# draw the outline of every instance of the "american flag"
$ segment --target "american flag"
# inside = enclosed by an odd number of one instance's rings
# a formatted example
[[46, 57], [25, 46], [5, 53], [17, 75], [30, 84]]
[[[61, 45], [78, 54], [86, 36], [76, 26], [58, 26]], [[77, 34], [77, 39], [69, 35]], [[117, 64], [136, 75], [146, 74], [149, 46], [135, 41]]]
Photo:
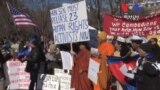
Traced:
[[16, 26], [36, 26], [36, 25], [32, 20], [29, 15], [26, 14], [21, 11], [15, 7], [7, 3], [7, 8], [8, 6], [9, 11], [11, 14], [14, 22]]

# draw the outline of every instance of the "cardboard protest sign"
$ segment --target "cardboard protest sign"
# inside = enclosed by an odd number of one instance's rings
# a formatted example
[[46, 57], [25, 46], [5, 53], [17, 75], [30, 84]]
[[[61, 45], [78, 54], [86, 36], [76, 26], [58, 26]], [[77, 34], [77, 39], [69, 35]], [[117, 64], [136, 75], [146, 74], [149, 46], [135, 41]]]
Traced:
[[68, 71], [68, 73], [63, 72], [65, 71], [61, 69], [55, 69], [54, 73], [55, 71], [55, 76], [56, 74], [59, 78], [60, 82], [60, 90], [72, 90], [70, 86], [71, 86], [71, 74], [70, 76]]
[[89, 28], [87, 16], [86, 5], [85, 1], [82, 1], [80, 2], [68, 5], [64, 5], [64, 6], [59, 8], [50, 10], [51, 19], [53, 31], [54, 40], [55, 44], [62, 44], [74, 42], [86, 41], [90, 40], [89, 31], [88, 32]]
[[6, 62], [6, 68], [5, 66], [6, 73], [8, 77], [9, 83], [9, 89], [11, 90], [24, 89], [28, 90], [30, 82], [30, 77], [29, 73], [25, 72], [26, 62], [22, 63], [16, 59], [15, 61], [11, 60]]
[[53, 75], [49, 75], [41, 74], [38, 76], [37, 89], [38, 90], [59, 90], [59, 81], [58, 76]]
[[117, 17], [107, 14], [106, 14], [104, 18], [104, 23], [103, 27], [104, 31], [106, 31], [107, 34], [117, 36], [126, 36], [135, 35], [144, 36], [153, 35], [160, 34], [160, 13], [159, 15], [155, 15], [147, 17], [142, 17], [137, 20], [128, 20], [123, 18]]
[[92, 59], [90, 59], [89, 64], [88, 74], [88, 78], [94, 83], [97, 84], [98, 78], [98, 74], [100, 66], [100, 64]]

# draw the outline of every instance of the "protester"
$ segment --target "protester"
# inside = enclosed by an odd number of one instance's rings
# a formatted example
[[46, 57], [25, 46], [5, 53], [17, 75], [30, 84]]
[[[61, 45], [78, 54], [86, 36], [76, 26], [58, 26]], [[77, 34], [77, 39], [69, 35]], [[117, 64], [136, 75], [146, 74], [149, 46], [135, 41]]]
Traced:
[[160, 46], [158, 44], [158, 39], [156, 38], [152, 38], [149, 40], [149, 44], [150, 43], [156, 46]]
[[0, 40], [0, 80], [4, 80], [4, 71], [3, 64], [5, 63], [4, 58], [4, 56], [2, 54], [1, 49], [2, 51], [2, 46], [3, 42], [4, 41]]
[[11, 58], [12, 57], [10, 47], [11, 49], [10, 45], [11, 46], [9, 41], [7, 41], [9, 40], [5, 38], [2, 46], [1, 52], [4, 58], [4, 60], [5, 62]]
[[120, 56], [123, 58], [127, 58], [130, 57], [131, 53], [131, 51], [129, 47], [126, 42], [126, 39], [122, 37], [118, 37], [115, 43], [115, 47], [117, 51], [118, 50], [120, 52]]
[[57, 47], [53, 42], [54, 41], [49, 41], [49, 44], [48, 53], [46, 53], [45, 57], [46, 55], [47, 64], [47, 68], [46, 73], [49, 74], [53, 74], [54, 76], [54, 69], [57, 68], [61, 69], [62, 67], [62, 62], [61, 58], [60, 51]]
[[13, 53], [17, 53], [19, 48], [19, 44], [17, 39], [16, 41], [15, 37], [13, 40], [12, 38], [11, 48], [13, 52]]
[[155, 54], [154, 54], [156, 50], [155, 49], [153, 45], [146, 43], [141, 45], [140, 46], [137, 51], [138, 51], [138, 52], [141, 57], [138, 61], [137, 71], [135, 75], [135, 79], [137, 83], [137, 90], [160, 90], [160, 76], [159, 78], [160, 73], [158, 68], [156, 64], [155, 64], [157, 61], [156, 57], [155, 59]]
[[94, 87], [95, 90], [109, 90], [110, 86], [108, 82], [109, 82], [110, 78], [111, 75], [108, 67], [106, 62], [107, 58], [107, 56], [112, 56], [114, 53], [114, 47], [111, 43], [107, 42], [107, 36], [105, 32], [100, 32], [98, 35], [99, 42], [98, 49], [99, 53], [100, 65], [100, 70], [98, 74], [98, 84], [95, 84]]
[[89, 47], [87, 43], [88, 42], [86, 42], [80, 43], [80, 47], [79, 45], [80, 50], [76, 56], [75, 55], [74, 65], [72, 73], [72, 75], [71, 88], [75, 88], [75, 90], [92, 90], [93, 87], [91, 82], [88, 78], [88, 74], [89, 60], [90, 56]]
[[[158, 44], [158, 39], [156, 38], [152, 38], [147, 42], [153, 45], [155, 49], [155, 54], [159, 54], [155, 56], [158, 56], [160, 53], [160, 48]], [[160, 58], [158, 57], [156, 57], [158, 61], [159, 62], [160, 62]]]
[[19, 51], [23, 50], [26, 42], [25, 41], [27, 40], [21, 39], [20, 38], [19, 48], [18, 46], [18, 51]]
[[[126, 38], [124, 38], [119, 36], [113, 41], [114, 43], [114, 45], [116, 50], [114, 54], [115, 57], [122, 57], [124, 59], [125, 58], [126, 59], [130, 57], [131, 55], [131, 51], [129, 45], [128, 47], [128, 43], [126, 43]], [[113, 90], [123, 90], [121, 85], [114, 77], [113, 75], [112, 78], [113, 76], [113, 81], [115, 82], [112, 82], [113, 86], [112, 84], [112, 88], [116, 87], [117, 88]]]
[[132, 48], [134, 51], [137, 50], [142, 43], [143, 41], [141, 37], [134, 35], [133, 35], [131, 39], [131, 44]]
[[130, 47], [131, 51], [131, 56], [139, 55], [138, 54], [138, 52], [136, 51], [142, 43], [143, 41], [144, 40], [140, 37], [135, 35], [133, 35], [130, 40], [131, 42], [131, 49]]
[[38, 72], [40, 67], [40, 62], [44, 60], [45, 59], [43, 53], [41, 52], [43, 52], [40, 47], [38, 42], [37, 39], [33, 38], [30, 42], [30, 45], [32, 49], [30, 53], [29, 58], [24, 57], [23, 60], [26, 60], [27, 58], [27, 62], [26, 71], [30, 73], [30, 77], [31, 81], [30, 83], [29, 90], [34, 90], [34, 88], [36, 84], [38, 76]]

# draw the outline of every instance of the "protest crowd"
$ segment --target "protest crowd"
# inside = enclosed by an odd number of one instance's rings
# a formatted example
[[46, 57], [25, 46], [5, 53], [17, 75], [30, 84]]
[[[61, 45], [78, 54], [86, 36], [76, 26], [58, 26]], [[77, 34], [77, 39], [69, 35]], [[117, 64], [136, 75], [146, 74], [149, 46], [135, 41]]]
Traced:
[[[42, 35], [36, 32], [28, 37], [19, 36], [7, 37], [0, 37], [0, 90], [160, 90], [160, 54], [159, 37], [154, 37], [148, 38], [148, 36], [157, 30], [157, 34], [159, 34], [158, 29], [160, 30], [160, 19], [157, 15], [155, 18], [151, 17], [150, 22], [147, 18], [139, 23], [132, 21], [132, 22], [106, 14], [104, 22], [103, 30], [92, 30], [88, 24], [87, 16], [87, 12], [83, 12], [86, 10], [85, 0], [77, 3], [64, 6], [59, 8], [53, 9], [50, 11], [53, 30], [53, 38], [49, 38], [49, 36]], [[18, 15], [24, 14], [11, 5], [7, 4], [11, 14]], [[153, 31], [147, 27], [153, 27], [154, 31]], [[35, 27], [35, 24], [30, 24]], [[61, 16], [65, 16], [65, 21], [63, 17]], [[16, 22], [15, 25], [19, 25]], [[137, 30], [137, 33], [133, 32]], [[115, 23], [119, 21], [116, 25]]]
[[[4, 72], [4, 64], [13, 58], [18, 58], [12, 60], [18, 60], [22, 63], [27, 62], [27, 64], [24, 71], [30, 73], [30, 79], [31, 81], [29, 86], [29, 90], [33, 90], [36, 85], [39, 73], [43, 74], [54, 75], [54, 70], [55, 68], [59, 69], [63, 69], [63, 64], [61, 55], [63, 55], [61, 51], [70, 53], [73, 58], [73, 67], [69, 71], [69, 75], [71, 75], [71, 88], [74, 88], [76, 90], [120, 90], [118, 87], [122, 86], [123, 90], [160, 90], [160, 85], [159, 87], [160, 82], [159, 61], [160, 57], [159, 52], [160, 52], [160, 48], [157, 42], [158, 42], [156, 38], [152, 38], [146, 42], [143, 38], [134, 35], [130, 38], [130, 42], [126, 42], [128, 38], [119, 37], [113, 38], [112, 42], [107, 40], [107, 36], [105, 32], [101, 32], [97, 35], [98, 41], [98, 48], [90, 48], [89, 42], [85, 42], [73, 43], [73, 49], [72, 51], [69, 44], [61, 45], [55, 45], [53, 40], [49, 40], [45, 48], [43, 40], [40, 40], [35, 36], [25, 41], [21, 41], [14, 39], [9, 39], [7, 38], [1, 39], [0, 43], [1, 49], [1, 54], [0, 52], [1, 57], [0, 80], [2, 81], [6, 80]], [[110, 69], [110, 65], [112, 65], [110, 61], [107, 62], [107, 59], [111, 59], [114, 57], [121, 57], [120, 61], [124, 64], [130, 63], [130, 61], [134, 61], [130, 68], [125, 72], [132, 75], [130, 76], [125, 76], [125, 78], [121, 78], [127, 82], [130, 87], [124, 85], [118, 81], [121, 76], [118, 77], [113, 75], [115, 72]], [[98, 80], [96, 84], [91, 81], [88, 77], [89, 63], [92, 59], [94, 61], [100, 65], [99, 70], [97, 73], [97, 80]], [[44, 62], [45, 66], [45, 70], [42, 72], [39, 71], [41, 62]], [[130, 59], [135, 56], [138, 56], [137, 60]], [[137, 64], [134, 66], [135, 62]], [[119, 69], [115, 67], [114, 69]], [[65, 72], [67, 72], [67, 68], [66, 70]], [[67, 59], [69, 58], [64, 58]], [[7, 84], [6, 87], [7, 89]]]

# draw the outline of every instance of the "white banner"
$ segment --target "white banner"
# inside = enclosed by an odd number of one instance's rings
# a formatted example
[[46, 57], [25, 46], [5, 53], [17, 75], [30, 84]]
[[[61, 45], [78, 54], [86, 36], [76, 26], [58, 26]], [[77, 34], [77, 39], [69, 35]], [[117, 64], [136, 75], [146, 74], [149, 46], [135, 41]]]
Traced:
[[53, 33], [55, 44], [62, 44], [74, 42], [86, 41], [90, 40], [89, 31], [88, 32], [89, 28], [87, 16], [86, 6], [86, 2], [84, 1], [82, 1], [80, 2], [68, 5], [64, 5], [64, 6], [59, 8], [50, 10], [52, 25], [53, 29]]
[[97, 84], [98, 78], [98, 74], [100, 66], [100, 64], [92, 59], [90, 59], [89, 64], [88, 77], [90, 80], [96, 84]]
[[7, 79], [9, 83], [9, 89], [12, 90], [23, 89], [28, 90], [30, 82], [30, 77], [29, 73], [25, 72], [26, 62], [22, 63], [17, 59], [15, 61], [11, 60], [8, 61], [7, 60], [5, 69], [6, 71], [7, 76], [6, 74], [7, 77], [8, 75]]
[[59, 90], [59, 80], [58, 76], [52, 75], [47, 75], [41, 74], [38, 76], [37, 89], [38, 90]]

